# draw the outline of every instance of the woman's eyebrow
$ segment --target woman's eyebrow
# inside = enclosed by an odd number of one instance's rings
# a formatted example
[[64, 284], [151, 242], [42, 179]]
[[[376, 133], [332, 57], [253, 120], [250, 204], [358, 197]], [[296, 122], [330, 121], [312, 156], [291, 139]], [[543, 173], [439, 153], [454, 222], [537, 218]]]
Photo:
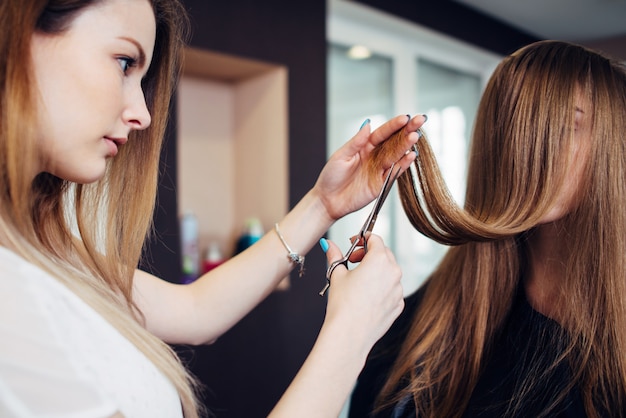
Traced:
[[144, 50], [139, 42], [132, 38], [128, 37], [119, 37], [119, 39], [121, 39], [131, 43], [137, 47], [139, 54], [137, 61], [137, 63], [141, 68], [145, 65], [146, 56]]

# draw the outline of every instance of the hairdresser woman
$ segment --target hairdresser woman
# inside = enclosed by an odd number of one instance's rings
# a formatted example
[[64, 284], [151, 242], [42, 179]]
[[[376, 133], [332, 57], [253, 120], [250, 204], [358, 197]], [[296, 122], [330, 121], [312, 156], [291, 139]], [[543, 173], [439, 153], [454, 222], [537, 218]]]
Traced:
[[[180, 30], [186, 26], [184, 12], [177, 0], [2, 0], [0, 8], [0, 246], [0, 417], [196, 417], [204, 414], [195, 396], [196, 384], [167, 344], [172, 343], [205, 344], [215, 340], [260, 302], [301, 259], [288, 257], [286, 246], [303, 256], [337, 219], [368, 204], [380, 190], [385, 173], [394, 161], [406, 169], [416, 154], [408, 151], [417, 140], [416, 130], [424, 121], [423, 117], [398, 116], [372, 133], [368, 124], [330, 158], [310, 192], [258, 244], [188, 286], [171, 284], [136, 269], [151, 220], [155, 202], [159, 155], [182, 44]], [[348, 272], [343, 266], [334, 271], [324, 323], [311, 353], [271, 415], [278, 417], [329, 417], [338, 415], [370, 349], [403, 309], [400, 271], [392, 255], [378, 236], [370, 236], [368, 250], [359, 266]], [[381, 166], [373, 166], [371, 155], [375, 147], [400, 128], [404, 134]], [[321, 241], [329, 262], [340, 257], [340, 250], [332, 243]]]

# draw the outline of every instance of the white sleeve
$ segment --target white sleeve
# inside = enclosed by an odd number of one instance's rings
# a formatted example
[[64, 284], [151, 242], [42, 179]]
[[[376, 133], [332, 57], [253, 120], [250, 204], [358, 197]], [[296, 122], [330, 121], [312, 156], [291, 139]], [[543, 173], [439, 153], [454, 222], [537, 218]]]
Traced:
[[37, 286], [38, 277], [27, 277], [24, 273], [32, 273], [32, 269], [25, 269], [0, 262], [0, 358], [0, 417], [69, 418], [109, 417], [115, 413], [117, 409], [113, 402], [107, 399], [93, 382], [89, 382], [76, 369], [71, 360], [71, 352], [60, 336], [55, 331], [55, 321], [60, 318], [47, 318], [41, 305], [46, 303], [46, 299], [50, 295], [40, 295], [46, 288]]

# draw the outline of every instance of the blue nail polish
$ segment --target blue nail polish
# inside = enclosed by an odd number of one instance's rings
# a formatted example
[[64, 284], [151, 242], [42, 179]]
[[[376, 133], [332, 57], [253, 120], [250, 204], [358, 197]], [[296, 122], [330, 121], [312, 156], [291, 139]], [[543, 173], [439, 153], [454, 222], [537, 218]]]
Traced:
[[359, 129], [359, 131], [366, 125], [370, 123], [370, 119], [368, 117], [362, 124]]
[[321, 238], [319, 242], [320, 245], [324, 253], [325, 253], [328, 251], [329, 247], [329, 245], [326, 239], [325, 238]]
[[428, 116], [426, 114], [422, 114], [422, 116], [423, 116], [425, 120], [424, 119], [424, 123], [426, 123], [428, 119]]

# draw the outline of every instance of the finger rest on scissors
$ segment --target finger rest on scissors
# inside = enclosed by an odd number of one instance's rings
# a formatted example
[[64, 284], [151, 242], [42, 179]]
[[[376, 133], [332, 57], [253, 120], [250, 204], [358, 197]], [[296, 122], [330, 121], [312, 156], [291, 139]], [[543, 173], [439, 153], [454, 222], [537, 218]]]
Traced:
[[332, 262], [327, 270], [326, 277], [326, 279], [330, 281], [331, 276], [337, 266], [342, 265], [347, 268], [347, 260], [343, 259], [342, 259]]
[[332, 274], [337, 266], [342, 265], [347, 268], [347, 259], [343, 258], [343, 259], [338, 260], [331, 263], [327, 270], [326, 277], [326, 284], [322, 290], [319, 293], [320, 296], [324, 296], [326, 292], [330, 286], [331, 281], [330, 280]]

